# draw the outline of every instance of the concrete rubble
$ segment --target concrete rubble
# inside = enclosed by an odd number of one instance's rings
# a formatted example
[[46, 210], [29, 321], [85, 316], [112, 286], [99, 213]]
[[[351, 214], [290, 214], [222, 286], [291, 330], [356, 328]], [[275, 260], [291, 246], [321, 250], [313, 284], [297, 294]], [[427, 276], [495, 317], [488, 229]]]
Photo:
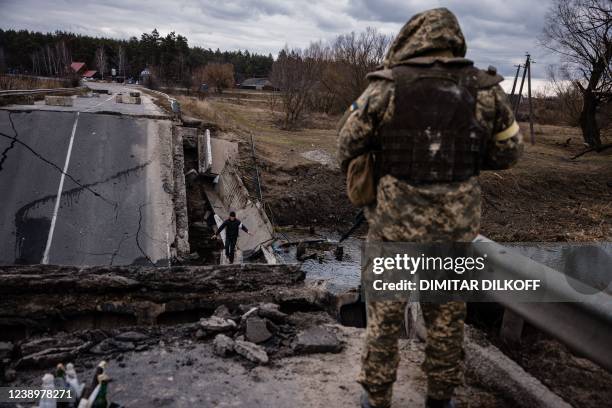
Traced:
[[296, 337], [293, 347], [294, 351], [298, 353], [324, 353], [328, 352], [337, 353], [342, 350], [342, 346], [335, 333], [322, 327], [313, 327], [300, 332]]
[[[109, 270], [82, 270], [64, 267], [51, 273], [63, 281], [63, 303], [54, 298], [55, 287], [44, 279], [28, 279], [21, 293], [31, 306], [20, 311], [25, 323], [49, 305], [38, 296], [44, 288], [57, 309], [46, 314], [46, 319], [56, 319], [60, 312], [66, 319], [77, 319], [78, 313], [99, 313], [104, 310], [115, 312], [140, 307], [147, 319], [115, 320], [109, 325], [98, 317], [97, 324], [85, 324], [86, 319], [61, 333], [39, 324], [28, 326], [29, 335], [0, 343], [1, 378], [9, 384], [38, 385], [43, 374], [62, 362], [73, 362], [84, 379], [89, 377], [100, 360], [110, 361], [113, 375], [112, 398], [127, 406], [213, 407], [225, 404], [229, 406], [276, 407], [294, 406], [298, 402], [315, 407], [355, 407], [360, 390], [356, 381], [365, 330], [336, 324], [338, 309], [345, 302], [355, 299], [355, 295], [331, 296], [320, 283], [307, 284], [288, 266], [265, 267], [260, 276], [256, 266], [248, 267], [238, 265], [230, 267], [192, 268], [183, 267], [172, 269], [172, 277], [160, 269], [141, 268], [133, 272], [120, 268]], [[459, 401], [478, 401], [474, 406], [535, 406], [539, 402], [564, 404], [527, 374], [515, 372], [510, 378], [529, 378], [527, 382], [514, 382], [500, 394], [493, 391], [505, 377], [506, 364], [494, 348], [477, 339], [468, 330], [468, 385], [458, 390]], [[402, 339], [400, 343], [401, 363], [394, 395], [396, 406], [415, 406], [423, 403], [425, 379], [419, 367], [423, 358], [424, 342]], [[29, 267], [0, 271], [0, 294], [27, 280]], [[66, 295], [65, 286], [73, 275], [79, 276], [78, 284], [72, 283], [71, 295]], [[0, 311], [0, 323], [8, 330], [6, 305]], [[141, 389], [142, 377], [146, 376], [147, 390]], [[67, 305], [82, 304], [81, 310], [73, 310]], [[485, 363], [477, 365], [470, 359], [470, 355]], [[73, 298], [75, 291], [88, 297]], [[180, 289], [181, 297], [169, 295]], [[154, 310], [159, 318], [150, 320]]]
[[201, 319], [199, 323], [202, 329], [207, 333], [213, 333], [226, 332], [235, 330], [237, 326], [235, 322], [232, 320], [216, 316]]
[[234, 345], [234, 349], [236, 353], [249, 360], [252, 362], [259, 364], [267, 364], [269, 361], [268, 355], [263, 347], [260, 346], [248, 341], [236, 340]]
[[270, 339], [274, 335], [267, 329], [267, 321], [261, 318], [257, 317], [251, 317], [246, 320], [245, 338], [249, 341], [255, 343], [262, 343]]
[[234, 352], [235, 344], [234, 340], [227, 336], [223, 334], [218, 334], [215, 338], [213, 343], [215, 354], [216, 354], [222, 357], [226, 357], [231, 355]]
[[73, 98], [69, 96], [56, 96], [49, 95], [45, 96], [45, 104], [51, 106], [62, 106], [69, 107], [73, 106]]

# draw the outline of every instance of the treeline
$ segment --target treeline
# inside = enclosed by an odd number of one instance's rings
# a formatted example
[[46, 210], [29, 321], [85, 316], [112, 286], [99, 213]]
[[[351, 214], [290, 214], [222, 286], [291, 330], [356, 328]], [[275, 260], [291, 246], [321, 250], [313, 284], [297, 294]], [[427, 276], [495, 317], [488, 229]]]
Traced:
[[114, 67], [119, 75], [137, 78], [143, 69], [148, 68], [155, 72], [158, 80], [164, 84], [190, 86], [192, 81], [192, 72], [210, 63], [233, 64], [236, 81], [255, 76], [268, 76], [273, 63], [272, 55], [253, 54], [248, 51], [222, 51], [189, 46], [187, 37], [172, 32], [163, 36], [155, 29], [150, 33], [143, 33], [140, 38], [135, 37], [125, 40], [89, 36], [60, 31], [53, 33], [44, 33], [25, 30], [0, 30], [0, 71], [16, 73], [55, 76], [62, 76], [69, 73], [65, 65], [73, 61], [85, 62], [88, 68], [96, 70], [107, 76]]

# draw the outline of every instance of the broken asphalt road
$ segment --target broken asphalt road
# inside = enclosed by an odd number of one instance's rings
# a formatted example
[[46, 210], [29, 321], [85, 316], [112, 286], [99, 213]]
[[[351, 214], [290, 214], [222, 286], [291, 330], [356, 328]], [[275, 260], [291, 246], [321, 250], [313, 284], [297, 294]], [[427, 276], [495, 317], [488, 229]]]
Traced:
[[117, 115], [33, 110], [24, 112], [0, 110], [0, 201], [3, 210], [0, 216], [0, 264], [25, 263], [32, 264], [41, 263], [72, 265], [114, 265], [166, 263], [175, 234], [172, 201], [171, 121]]

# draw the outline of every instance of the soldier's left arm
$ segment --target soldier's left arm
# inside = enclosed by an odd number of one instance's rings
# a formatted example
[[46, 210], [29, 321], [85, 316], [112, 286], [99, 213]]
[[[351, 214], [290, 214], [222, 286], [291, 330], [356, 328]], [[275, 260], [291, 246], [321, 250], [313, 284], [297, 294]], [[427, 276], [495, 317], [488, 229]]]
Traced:
[[495, 105], [492, 130], [492, 138], [487, 145], [487, 149], [483, 163], [483, 170], [500, 170], [512, 167], [518, 160], [522, 154], [523, 150], [523, 138], [518, 124], [515, 119], [512, 108], [504, 91], [498, 84], [489, 90]]
[[372, 138], [375, 133], [377, 128], [383, 120], [391, 99], [393, 91], [393, 81], [385, 79], [376, 79], [371, 81], [367, 88], [362, 94], [349, 108], [340, 121], [337, 144], [338, 150], [338, 157], [342, 170], [346, 172], [348, 165], [352, 159], [370, 150], [372, 146]]

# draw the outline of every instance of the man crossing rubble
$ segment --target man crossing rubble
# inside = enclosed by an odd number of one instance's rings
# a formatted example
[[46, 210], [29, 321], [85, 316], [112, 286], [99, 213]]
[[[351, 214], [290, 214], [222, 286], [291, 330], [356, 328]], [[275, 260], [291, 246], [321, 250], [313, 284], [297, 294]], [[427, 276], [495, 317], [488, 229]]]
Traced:
[[[478, 235], [480, 224], [480, 187], [476, 178], [481, 170], [506, 169], [517, 161], [522, 151], [522, 137], [505, 94], [499, 85], [502, 79], [491, 66], [488, 71], [477, 70], [465, 57], [466, 44], [456, 17], [446, 8], [438, 8], [415, 15], [404, 26], [390, 47], [381, 69], [369, 74], [369, 85], [346, 114], [339, 132], [338, 151], [342, 169], [347, 173], [347, 188], [352, 202], [363, 207], [369, 226], [368, 241], [441, 242], [470, 242]], [[460, 301], [441, 304], [421, 304], [428, 335], [423, 368], [427, 376], [426, 407], [455, 407], [452, 398], [454, 389], [463, 383], [463, 338], [466, 305]], [[362, 407], [390, 407], [399, 358], [398, 343], [406, 303], [402, 302], [381, 301], [367, 303], [367, 333], [359, 381], [365, 390], [361, 400]]]
[[216, 233], [213, 235], [213, 239], [216, 239], [219, 234], [226, 228], [226, 234], [225, 245], [224, 247], [226, 256], [233, 265], [234, 261], [234, 258], [236, 246], [240, 230], [242, 229], [246, 234], [252, 235], [248, 230], [246, 226], [238, 219], [237, 219], [234, 211], [231, 211], [228, 218], [220, 225]]

